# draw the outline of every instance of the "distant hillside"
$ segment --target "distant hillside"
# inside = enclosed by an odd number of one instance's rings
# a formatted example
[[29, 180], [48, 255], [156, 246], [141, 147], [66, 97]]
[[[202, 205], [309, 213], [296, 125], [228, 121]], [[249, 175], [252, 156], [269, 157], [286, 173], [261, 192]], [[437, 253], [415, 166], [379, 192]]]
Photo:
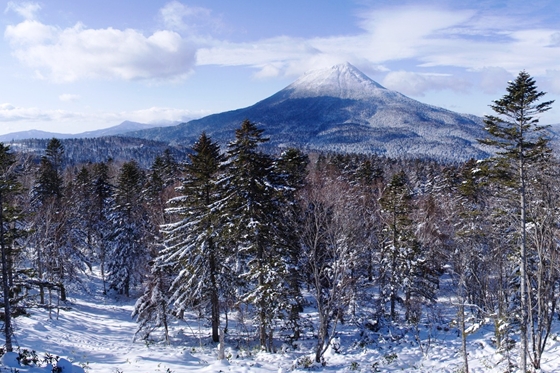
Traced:
[[[65, 163], [68, 165], [87, 163], [105, 162], [109, 160], [116, 162], [123, 162], [133, 160], [137, 161], [142, 168], [149, 168], [158, 155], [162, 155], [165, 150], [169, 148], [176, 161], [183, 161], [186, 157], [187, 151], [184, 147], [176, 146], [171, 146], [164, 142], [135, 138], [119, 137], [114, 136], [110, 137], [73, 139], [60, 139], [65, 149]], [[43, 155], [47, 145], [50, 139], [27, 139], [9, 143], [12, 149], [33, 154], [39, 157]]]
[[386, 89], [348, 63], [327, 69], [315, 71], [305, 75], [281, 91], [249, 107], [212, 115], [175, 126], [131, 132], [125, 135], [188, 145], [192, 144], [203, 130], [223, 145], [233, 139], [235, 130], [245, 118], [260, 125], [265, 131], [265, 136], [270, 137], [269, 146], [284, 147], [293, 146], [309, 150], [332, 151], [352, 153], [375, 153], [393, 157], [424, 157], [449, 161], [465, 160], [472, 157], [481, 159], [489, 155], [488, 151], [475, 140], [485, 136], [482, 120], [476, 116], [460, 114], [413, 100], [397, 92]]
[[103, 129], [75, 134], [71, 134], [55, 133], [38, 130], [34, 130], [15, 132], [3, 135], [0, 135], [0, 141], [5, 143], [25, 139], [50, 139], [54, 137], [59, 139], [82, 138], [89, 138], [120, 135], [131, 131], [144, 130], [163, 126], [159, 125], [146, 124], [128, 121], [125, 121], [120, 124], [115, 126]]

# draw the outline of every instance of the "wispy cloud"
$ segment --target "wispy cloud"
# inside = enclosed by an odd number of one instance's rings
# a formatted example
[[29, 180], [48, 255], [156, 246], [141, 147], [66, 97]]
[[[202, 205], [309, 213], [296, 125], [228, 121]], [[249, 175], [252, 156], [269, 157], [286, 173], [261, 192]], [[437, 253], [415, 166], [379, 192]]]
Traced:
[[404, 71], [394, 71], [387, 74], [383, 82], [383, 85], [388, 88], [401, 92], [408, 95], [422, 96], [427, 92], [433, 90], [437, 91], [442, 90], [447, 90], [459, 92], [465, 92], [473, 85], [465, 79], [450, 75], [434, 74], [419, 73]]
[[163, 107], [152, 107], [138, 110], [115, 112], [97, 112], [93, 113], [61, 110], [46, 110], [34, 107], [19, 107], [6, 102], [0, 105], [0, 122], [7, 123], [19, 123], [24, 122], [30, 126], [35, 128], [49, 126], [49, 123], [61, 124], [69, 124], [68, 129], [69, 134], [81, 129], [84, 123], [90, 124], [94, 123], [98, 125], [115, 125], [123, 121], [128, 120], [150, 124], [166, 124], [170, 123], [183, 122], [209, 114], [209, 112]]
[[[541, 76], [560, 59], [559, 37], [560, 27], [547, 29], [536, 27], [530, 22], [507, 14], [498, 15], [477, 10], [410, 6], [399, 6], [369, 10], [360, 16], [359, 24], [363, 31], [355, 35], [305, 39], [289, 37], [272, 38], [243, 43], [234, 43], [215, 41], [212, 46], [199, 49], [196, 62], [200, 65], [245, 65], [257, 69], [256, 77], [266, 77], [284, 75], [298, 75], [309, 69], [327, 67], [335, 63], [350, 61], [359, 66], [369, 66], [378, 71], [393, 70], [392, 66], [398, 67], [384, 80], [412, 94], [419, 95], [430, 90], [452, 89], [458, 91], [464, 91], [468, 85], [464, 78], [445, 77], [427, 74], [435, 69], [453, 69], [475, 76], [485, 93], [493, 92], [495, 84], [488, 74], [489, 69], [495, 68], [500, 69], [500, 75], [493, 78], [496, 82], [507, 74], [515, 74], [524, 68], [534, 75]], [[411, 82], [405, 83], [404, 77], [410, 78]], [[403, 71], [405, 63], [409, 70]]]
[[5, 9], [5, 13], [12, 11], [16, 13], [22, 17], [26, 20], [33, 20], [36, 18], [37, 14], [41, 8], [40, 4], [33, 2], [24, 2], [18, 3], [10, 1], [7, 5]]
[[72, 102], [77, 101], [80, 99], [80, 95], [72, 94], [63, 94], [59, 96], [59, 100], [65, 102]]
[[[521, 14], [491, 12], [488, 7], [469, 8], [469, 2], [462, 2], [465, 8], [457, 8], [456, 4], [418, 6], [414, 5], [375, 7], [363, 12], [355, 19], [362, 31], [351, 35], [334, 35], [330, 37], [303, 38], [282, 36], [238, 42], [216, 37], [216, 31], [224, 27], [220, 19], [207, 8], [189, 6], [172, 0], [160, 9], [158, 16], [163, 28], [149, 34], [133, 29], [122, 30], [113, 28], [93, 29], [79, 23], [72, 27], [62, 28], [37, 21], [37, 14], [41, 7], [35, 3], [9, 4], [5, 11], [11, 10], [24, 17], [24, 21], [6, 27], [4, 35], [12, 49], [13, 55], [36, 72], [37, 77], [58, 82], [71, 82], [84, 79], [161, 80], [180, 80], [188, 76], [197, 65], [247, 66], [255, 69], [255, 79], [266, 79], [282, 76], [297, 76], [306, 71], [348, 61], [367, 71], [382, 72], [386, 84], [397, 87], [410, 94], [421, 95], [427, 91], [449, 89], [464, 91], [469, 87], [465, 79], [454, 75], [469, 74], [484, 92], [491, 93], [504, 76], [525, 69], [535, 76], [545, 76], [552, 66], [556, 66], [560, 57], [560, 26], [539, 27], [539, 22], [521, 18]], [[453, 71], [450, 76], [434, 75], [434, 71], [443, 72]], [[492, 71], [500, 73], [492, 76]]]
[[178, 1], [173, 1], [166, 4], [159, 12], [159, 16], [165, 28], [186, 34], [195, 35], [202, 35], [218, 33], [225, 28], [220, 18], [213, 15], [211, 9], [200, 7], [194, 7], [183, 4]]

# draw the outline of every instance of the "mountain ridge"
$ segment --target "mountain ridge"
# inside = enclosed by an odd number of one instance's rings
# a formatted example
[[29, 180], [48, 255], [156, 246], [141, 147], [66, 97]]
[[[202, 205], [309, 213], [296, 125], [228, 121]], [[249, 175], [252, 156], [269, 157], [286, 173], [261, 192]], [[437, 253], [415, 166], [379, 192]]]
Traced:
[[371, 79], [347, 62], [328, 69], [316, 70], [304, 75], [280, 91], [248, 107], [207, 116], [171, 127], [131, 132], [127, 136], [155, 139], [161, 141], [193, 143], [203, 131], [223, 145], [232, 140], [236, 129], [245, 118], [257, 123], [265, 131], [264, 135], [270, 138], [267, 146], [284, 148], [291, 146], [309, 150], [355, 153], [373, 153], [396, 157], [425, 157], [449, 161], [460, 161], [472, 158], [485, 158], [490, 152], [475, 140], [485, 136], [482, 118], [467, 114], [462, 114], [416, 101], [398, 92], [387, 89]]
[[4, 135], [0, 135], [0, 142], [8, 142], [29, 139], [45, 139], [54, 137], [60, 139], [85, 138], [90, 138], [120, 135], [132, 131], [152, 129], [165, 126], [158, 124], [147, 124], [130, 121], [124, 121], [121, 123], [114, 126], [102, 129], [72, 134], [58, 133], [39, 130], [34, 129], [26, 131], [21, 131], [9, 133]]

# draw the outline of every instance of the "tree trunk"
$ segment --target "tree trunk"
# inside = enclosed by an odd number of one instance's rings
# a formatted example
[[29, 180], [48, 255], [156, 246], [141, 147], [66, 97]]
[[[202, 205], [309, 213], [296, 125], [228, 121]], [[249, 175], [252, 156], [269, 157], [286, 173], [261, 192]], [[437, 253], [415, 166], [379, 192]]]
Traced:
[[520, 358], [521, 371], [524, 373], [527, 371], [527, 322], [528, 312], [527, 308], [526, 273], [527, 256], [526, 239], [526, 207], [525, 184], [524, 162], [521, 154], [519, 161], [520, 192], [521, 214], [521, 249], [520, 258], [521, 262], [520, 267], [520, 288], [521, 304], [520, 337], [521, 341], [520, 346]]
[[10, 305], [10, 291], [8, 279], [8, 257], [4, 234], [3, 201], [2, 194], [0, 191], [0, 243], [2, 266], [2, 280], [4, 303], [4, 321], [5, 343], [7, 352], [13, 352], [12, 339], [11, 312]]
[[461, 302], [459, 308], [459, 319], [461, 335], [462, 352], [463, 364], [463, 373], [469, 373], [468, 363], [467, 344], [467, 335], [465, 329], [465, 291], [464, 286], [465, 282], [464, 278], [464, 274], [462, 272], [461, 277], [461, 283], [460, 285], [462, 294], [460, 300]]
[[[209, 260], [210, 273], [211, 289], [211, 316], [212, 334], [212, 338], [213, 342], [219, 342], [220, 340], [219, 329], [220, 317], [219, 300], [215, 274], [216, 270], [215, 256], [211, 252]], [[209, 246], [211, 251], [213, 250], [213, 246], [211, 242]]]

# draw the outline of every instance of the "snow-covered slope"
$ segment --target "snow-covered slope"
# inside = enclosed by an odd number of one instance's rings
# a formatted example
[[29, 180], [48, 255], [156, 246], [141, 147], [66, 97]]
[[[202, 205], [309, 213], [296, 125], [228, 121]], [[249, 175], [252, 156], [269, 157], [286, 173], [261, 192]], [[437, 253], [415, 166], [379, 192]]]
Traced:
[[[196, 312], [186, 313], [183, 321], [174, 320], [170, 326], [170, 345], [163, 343], [161, 330], [155, 330], [147, 340], [134, 339], [137, 325], [131, 315], [135, 300], [102, 294], [103, 288], [97, 269], [85, 283], [89, 290], [73, 289], [69, 294], [69, 301], [61, 304], [62, 309], [30, 308], [28, 317], [15, 318], [15, 347], [20, 350], [34, 350], [42, 360], [47, 352], [73, 362], [73, 373], [140, 373], [151, 372], [172, 373], [197, 372], [201, 373], [228, 372], [233, 373], [344, 372], [387, 372], [450, 373], [462, 371], [461, 340], [455, 321], [457, 310], [444, 285], [440, 290], [443, 294], [417, 325], [404, 325], [373, 331], [358, 322], [349, 322], [339, 326], [337, 337], [325, 355], [325, 365], [307, 365], [314, 353], [315, 331], [304, 323], [302, 339], [290, 345], [277, 339], [277, 353], [263, 353], [253, 343], [256, 333], [250, 322], [231, 311], [229, 329], [225, 344], [226, 360], [217, 361], [217, 346], [210, 341], [210, 330], [205, 318], [198, 318]], [[468, 350], [470, 373], [497, 373], [507, 371], [509, 361], [516, 363], [518, 348], [499, 352], [493, 343], [493, 325], [491, 321], [485, 323], [469, 323]], [[544, 354], [542, 372], [557, 372], [560, 365], [559, 323], [555, 322]], [[20, 366], [12, 359], [11, 364], [0, 364], [0, 373], [19, 371], [23, 373], [50, 373], [54, 371], [43, 362], [37, 366]], [[311, 323], [316, 322], [317, 312], [313, 307], [307, 307], [301, 317]]]
[[444, 160], [464, 160], [472, 157], [481, 158], [488, 156], [487, 151], [477, 143], [476, 139], [485, 135], [481, 118], [470, 115], [465, 115], [418, 102], [399, 93], [385, 88], [368, 77], [353, 66], [347, 63], [330, 68], [310, 72], [282, 90], [250, 107], [212, 115], [173, 127], [129, 133], [128, 135], [161, 140], [193, 143], [203, 130], [223, 144], [231, 140], [235, 130], [245, 118], [259, 124], [271, 140], [269, 145], [282, 147], [293, 146], [311, 150], [369, 153], [378, 153], [394, 157], [429, 157]]
[[289, 98], [330, 97], [337, 97], [343, 99], [352, 99], [356, 100], [365, 99], [373, 97], [383, 97], [384, 95], [391, 94], [389, 90], [372, 80], [360, 71], [350, 64], [346, 63], [347, 64], [337, 65], [327, 69], [316, 70], [309, 72], [284, 89], [289, 92]]

